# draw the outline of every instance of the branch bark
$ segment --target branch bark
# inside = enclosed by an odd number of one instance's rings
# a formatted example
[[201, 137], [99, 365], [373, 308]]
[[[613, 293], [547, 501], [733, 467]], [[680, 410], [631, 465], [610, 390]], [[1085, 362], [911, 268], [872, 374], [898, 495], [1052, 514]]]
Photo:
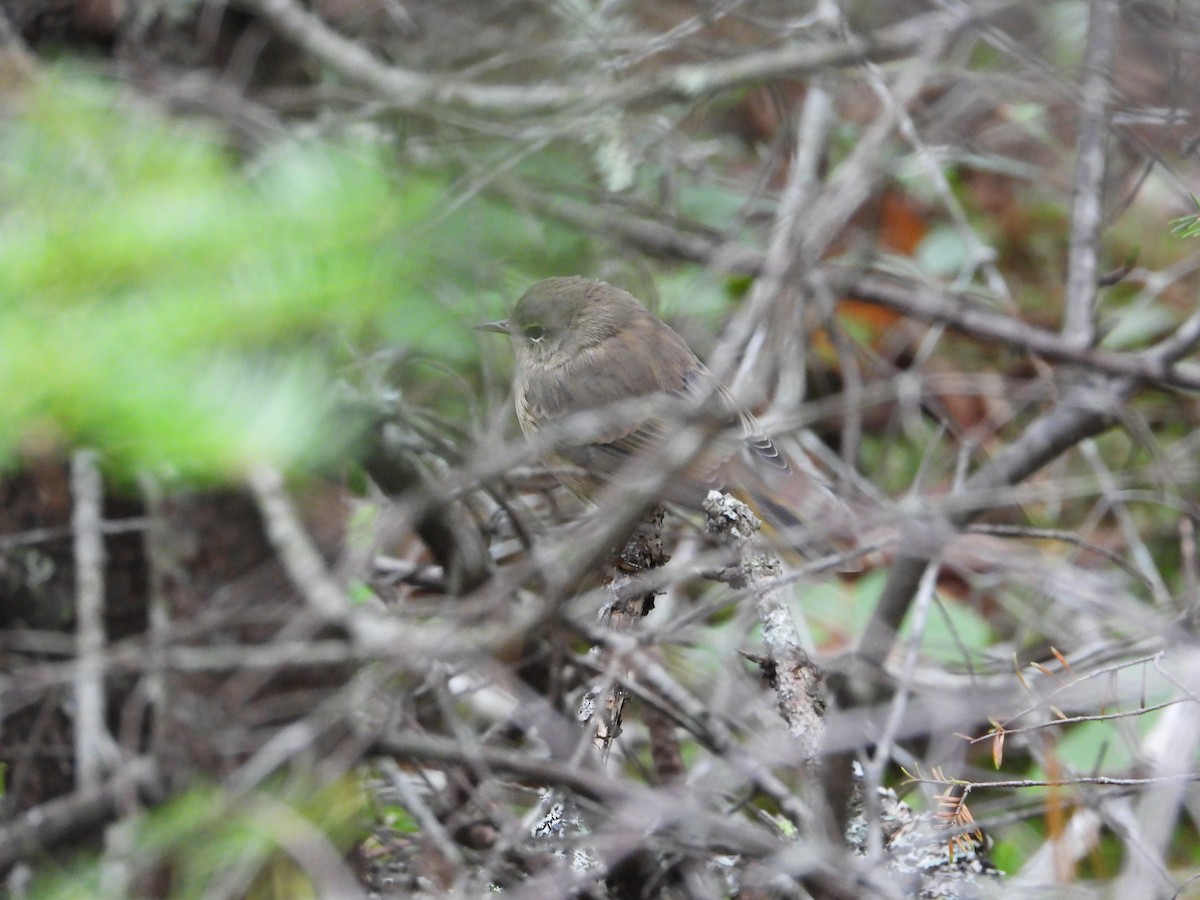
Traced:
[[1092, 0], [1083, 68], [1083, 78], [1072, 204], [1072, 225], [1069, 249], [1065, 315], [1062, 332], [1069, 344], [1082, 349], [1093, 346], [1097, 337], [1095, 314], [1099, 270], [1098, 245], [1101, 226], [1108, 131], [1108, 109], [1111, 92], [1112, 68], [1118, 10], [1116, 0]]

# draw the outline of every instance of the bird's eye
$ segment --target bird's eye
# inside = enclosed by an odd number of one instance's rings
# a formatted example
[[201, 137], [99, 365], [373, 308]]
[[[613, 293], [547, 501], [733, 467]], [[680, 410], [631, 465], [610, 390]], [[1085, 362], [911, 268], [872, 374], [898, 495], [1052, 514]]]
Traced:
[[523, 333], [526, 338], [534, 342], [540, 341], [545, 336], [545, 329], [539, 325], [531, 325], [523, 328]]

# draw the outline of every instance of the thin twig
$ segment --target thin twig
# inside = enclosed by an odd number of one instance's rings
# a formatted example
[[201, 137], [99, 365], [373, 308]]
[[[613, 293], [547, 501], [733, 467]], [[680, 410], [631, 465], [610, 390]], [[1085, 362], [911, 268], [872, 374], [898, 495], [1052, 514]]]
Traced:
[[[994, 491], [1017, 484], [1062, 453], [1084, 440], [1109, 428], [1113, 422], [1112, 414], [1133, 391], [1134, 382], [1128, 379], [1109, 382], [1097, 380], [1097, 384], [1075, 384], [1066, 391], [1061, 401], [1032, 423], [1016, 438], [978, 469], [955, 493], [969, 496], [977, 492], [985, 496]], [[946, 529], [961, 529], [982, 513], [982, 508], [974, 506], [949, 510], [941, 523], [927, 512], [920, 516], [914, 513], [912, 523], [904, 536], [917, 543], [909, 548], [902, 546], [887, 578], [882, 594], [860, 639], [858, 652], [870, 667], [880, 667], [889, 655], [895, 637], [908, 609], [930, 556], [926, 547], [930, 536]]]
[[922, 45], [930, 34], [951, 34], [968, 21], [982, 21], [1017, 6], [1026, 0], [984, 0], [966, 12], [957, 10], [922, 14], [864, 36], [837, 42], [825, 40], [808, 44], [791, 44], [725, 60], [665, 67], [650, 74], [597, 86], [594, 78], [521, 84], [475, 83], [436, 73], [426, 73], [390, 65], [338, 32], [293, 0], [236, 0], [237, 6], [264, 16], [279, 32], [344, 77], [370, 89], [397, 108], [436, 117], [439, 108], [463, 108], [499, 115], [513, 115], [567, 111], [573, 114], [618, 106], [632, 106], [651, 101], [692, 100], [702, 96], [782, 77], [795, 77], [870, 60], [884, 62], [906, 56]]
[[149, 523], [145, 533], [144, 543], [148, 582], [148, 657], [145, 681], [145, 691], [151, 710], [151, 753], [157, 759], [166, 746], [167, 735], [168, 683], [166, 668], [166, 652], [170, 637], [171, 621], [170, 587], [175, 568], [165, 517], [163, 492], [159, 480], [144, 472], [139, 478]]
[[1108, 111], [1111, 89], [1113, 55], [1116, 39], [1117, 0], [1091, 0], [1087, 39], [1083, 63], [1083, 76], [1072, 205], [1072, 224], [1070, 236], [1065, 309], [1062, 333], [1070, 345], [1087, 349], [1095, 343], [1097, 335], [1095, 313], [1099, 266], [1098, 251], [1106, 161], [1106, 148], [1109, 131]]
[[250, 471], [247, 479], [265, 524], [268, 536], [296, 588], [312, 611], [321, 619], [336, 622], [344, 620], [350, 607], [344, 590], [336, 584], [302, 524], [299, 516], [284, 489], [283, 477], [278, 470], [261, 464]]
[[76, 579], [76, 631], [78, 663], [75, 674], [75, 774], [77, 790], [94, 789], [101, 784], [107, 764], [112, 760], [115, 748], [106, 726], [105, 672], [104, 655], [106, 641], [104, 615], [104, 579], [105, 551], [101, 527], [102, 518], [103, 488], [96, 452], [81, 449], [72, 457], [71, 476], [73, 505], [72, 522]]
[[[884, 272], [869, 272], [835, 263], [824, 263], [820, 271], [835, 294], [890, 309], [921, 322], [947, 325], [965, 336], [1029, 352], [1048, 360], [1071, 363], [1107, 375], [1135, 378], [1148, 385], [1200, 390], [1200, 365], [1177, 362], [1200, 344], [1200, 313], [1194, 314], [1153, 348], [1138, 353], [1075, 346], [1062, 335], [987, 308], [974, 294], [949, 288], [931, 281]], [[703, 229], [690, 229], [623, 212], [608, 206], [600, 207], [558, 196], [552, 198], [506, 184], [504, 190], [537, 209], [582, 228], [620, 237], [646, 252], [673, 259], [700, 262], [730, 273], [760, 275], [764, 262], [763, 254], [749, 247], [725, 241], [720, 235]]]

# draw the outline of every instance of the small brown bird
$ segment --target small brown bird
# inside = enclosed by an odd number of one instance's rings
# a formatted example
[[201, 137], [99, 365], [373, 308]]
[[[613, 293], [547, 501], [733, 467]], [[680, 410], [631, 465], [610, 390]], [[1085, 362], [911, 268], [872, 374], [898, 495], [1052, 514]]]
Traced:
[[[538, 282], [525, 291], [508, 319], [476, 327], [509, 335], [515, 352], [514, 389], [517, 415], [524, 433], [534, 435], [545, 425], [576, 413], [602, 410], [647, 398], [647, 416], [602, 416], [609, 427], [558, 448], [557, 459], [579, 473], [563, 480], [577, 495], [589, 500], [635, 457], [653, 456], [657, 448], [670, 448], [697, 411], [710, 412], [716, 427], [699, 459], [664, 486], [662, 499], [697, 510], [710, 489], [730, 490], [774, 526], [788, 546], [811, 556], [848, 546], [881, 547], [857, 565], [879, 565], [891, 558], [891, 547], [906, 529], [919, 548], [939, 545], [951, 538], [951, 527], [912, 529], [912, 514], [890, 515], [883, 507], [849, 507], [830, 490], [820, 472], [802, 455], [785, 461], [754, 418], [740, 408], [678, 334], [625, 291], [603, 282], [576, 277], [557, 277]], [[940, 550], [943, 564], [963, 574], [1004, 572], [1054, 597], [1099, 596], [1095, 574], [1055, 559], [1050, 566], [1040, 554], [989, 535], [961, 535]], [[653, 395], [679, 398], [683, 415], [672, 415]]]
[[[664, 487], [663, 500], [698, 509], [710, 489], [730, 489], [741, 494], [778, 526], [791, 527], [831, 509], [843, 509], [815, 471], [794, 472], [753, 417], [737, 407], [734, 400], [678, 334], [629, 293], [604, 282], [576, 277], [556, 277], [537, 282], [523, 294], [509, 318], [476, 327], [509, 335], [515, 353], [514, 390], [517, 416], [523, 432], [531, 436], [547, 423], [575, 413], [598, 410], [641, 397], [672, 394], [692, 404], [691, 410], [708, 409], [718, 429], [698, 459]], [[564, 480], [576, 494], [589, 499], [632, 458], [668, 446], [683, 422], [670, 416], [651, 415], [637, 420], [614, 418], [612, 426], [581, 444], [559, 447], [558, 456], [580, 473]]]

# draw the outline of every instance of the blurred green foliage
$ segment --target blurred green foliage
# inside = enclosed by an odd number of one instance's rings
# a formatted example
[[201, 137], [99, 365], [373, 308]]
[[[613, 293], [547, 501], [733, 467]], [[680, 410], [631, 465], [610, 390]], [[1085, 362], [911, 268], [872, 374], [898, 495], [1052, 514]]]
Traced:
[[[1184, 238], [1200, 237], [1200, 211], [1176, 219], [1171, 222], [1172, 233]], [[1191, 197], [1194, 205], [1200, 210], [1200, 199], [1193, 193]]]
[[[296, 847], [324, 847], [335, 860], [370, 833], [366, 798], [356, 778], [347, 776], [319, 787], [300, 778], [285, 783], [281, 778], [259, 791], [236, 797], [217, 787], [199, 785], [169, 800], [134, 822], [130, 837], [129, 872], [153, 873], [156, 882], [169, 881], [169, 896], [183, 900], [229, 893], [233, 895], [300, 898], [317, 896], [305, 864], [315, 865], [315, 859], [296, 858]], [[68, 870], [49, 871], [35, 881], [30, 894], [40, 900], [71, 900], [112, 895], [99, 867], [83, 855]]]
[[330, 427], [332, 373], [353, 341], [380, 332], [417, 346], [446, 316], [427, 294], [434, 258], [425, 250], [433, 233], [426, 224], [444, 188], [435, 177], [393, 177], [377, 147], [289, 144], [245, 165], [200, 128], [168, 120], [97, 82], [60, 75], [45, 79], [0, 134], [0, 421], [0, 467], [11, 465], [21, 448], [81, 444], [97, 447], [118, 476], [146, 467], [202, 478], [228, 478], [258, 460], [280, 465], [314, 461], [344, 447], [348, 429]]

